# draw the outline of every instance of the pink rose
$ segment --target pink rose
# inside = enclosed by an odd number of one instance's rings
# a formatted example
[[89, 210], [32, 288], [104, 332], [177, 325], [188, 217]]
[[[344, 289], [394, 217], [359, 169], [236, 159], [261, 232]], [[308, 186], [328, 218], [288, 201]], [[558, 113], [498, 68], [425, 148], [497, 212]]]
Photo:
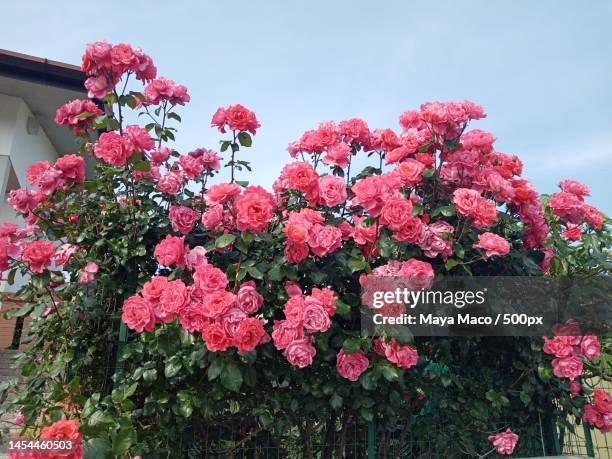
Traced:
[[342, 178], [329, 175], [320, 177], [318, 181], [320, 203], [326, 206], [331, 207], [344, 203], [347, 199], [346, 186], [345, 182]]
[[246, 318], [240, 322], [240, 323], [233, 339], [233, 343], [241, 353], [249, 352], [255, 349], [265, 334], [264, 328], [261, 320], [254, 318]]
[[54, 193], [57, 188], [62, 184], [62, 173], [58, 170], [54, 168], [49, 168], [42, 173], [38, 178], [36, 184], [41, 193], [45, 195], [49, 195]]
[[289, 241], [285, 246], [284, 255], [287, 263], [298, 263], [308, 257], [309, 252], [309, 248], [307, 244], [298, 243], [294, 243]]
[[344, 141], [348, 143], [355, 141], [364, 144], [369, 143], [370, 133], [367, 123], [363, 120], [358, 118], [351, 119], [340, 122], [338, 126], [340, 133]]
[[69, 154], [61, 157], [56, 161], [55, 168], [62, 172], [62, 178], [68, 178], [77, 182], [82, 182], [85, 178], [85, 162], [84, 157], [73, 154]]
[[184, 262], [185, 252], [184, 237], [179, 237], [168, 235], [163, 240], [159, 242], [155, 248], [154, 253], [157, 260], [161, 265], [168, 266], [175, 265], [178, 267], [184, 267]]
[[582, 206], [583, 204], [580, 198], [573, 194], [565, 192], [552, 193], [547, 207], [550, 207], [555, 215], [566, 221], [575, 224], [582, 222]]
[[62, 266], [67, 264], [72, 256], [78, 251], [79, 247], [75, 245], [71, 244], [62, 244], [58, 249], [53, 258], [56, 266]]
[[513, 453], [517, 443], [520, 437], [508, 428], [505, 432], [501, 432], [495, 435], [488, 436], [488, 439], [492, 444], [498, 454], [503, 455], [510, 455]]
[[257, 292], [254, 282], [250, 281], [242, 284], [236, 296], [236, 301], [239, 308], [240, 308], [248, 314], [252, 314], [258, 311], [262, 304], [264, 300], [262, 295]]
[[327, 312], [320, 301], [313, 297], [306, 297], [303, 314], [303, 325], [308, 333], [323, 332], [327, 331], [331, 325], [328, 313]]
[[556, 377], [563, 378], [568, 378], [572, 380], [581, 375], [583, 371], [583, 361], [579, 357], [573, 356], [570, 356], [562, 358], [555, 358], [552, 362], [553, 369], [553, 373]]
[[133, 295], [124, 302], [122, 312], [122, 321], [131, 329], [139, 333], [146, 331], [152, 331], [155, 324], [155, 315], [149, 302], [148, 302], [139, 295]]
[[473, 247], [478, 248], [485, 250], [487, 258], [495, 255], [500, 256], [504, 256], [508, 254], [510, 250], [510, 246], [508, 242], [500, 236], [490, 232], [485, 232], [485, 233], [478, 235], [478, 240], [477, 244], [474, 244]]
[[232, 306], [229, 310], [224, 313], [218, 321], [222, 324], [226, 332], [229, 337], [233, 338], [240, 324], [243, 320], [247, 318], [247, 314], [241, 309], [237, 307]]
[[418, 360], [418, 353], [416, 349], [408, 345], [402, 346], [393, 338], [390, 342], [383, 345], [385, 355], [388, 360], [396, 365], [400, 368], [409, 368], [417, 364]]
[[584, 356], [589, 359], [595, 359], [599, 357], [601, 348], [600, 343], [597, 336], [593, 336], [589, 335], [583, 337], [580, 345], [581, 353]]
[[185, 257], [185, 261], [187, 268], [193, 270], [197, 268], [198, 266], [202, 266], [208, 264], [208, 261], [206, 257], [207, 252], [205, 248], [201, 246], [197, 246], [192, 248]]
[[234, 205], [234, 209], [236, 213], [236, 228], [240, 231], [252, 230], [256, 232], [260, 231], [267, 227], [272, 218], [275, 205], [273, 196], [262, 188], [258, 186], [249, 186], [240, 197], [235, 200]]
[[94, 150], [94, 155], [98, 158], [113, 166], [125, 166], [128, 158], [132, 155], [133, 151], [130, 143], [114, 131], [102, 133], [99, 138]]
[[190, 299], [188, 290], [184, 283], [180, 280], [174, 280], [166, 283], [165, 287], [162, 292], [159, 299], [159, 303], [152, 304], [157, 319], [159, 322], [168, 323], [172, 321], [189, 302]]
[[194, 285], [197, 289], [203, 293], [208, 294], [221, 290], [224, 290], [228, 284], [228, 280], [224, 272], [220, 269], [209, 264], [197, 266], [193, 275]]
[[283, 285], [285, 291], [289, 297], [302, 296], [302, 291], [300, 286], [298, 283], [291, 281], [285, 281]]
[[210, 204], [224, 204], [228, 202], [239, 195], [241, 190], [239, 185], [232, 183], [220, 183], [214, 185], [207, 191], [206, 195], [207, 199]]
[[475, 190], [468, 189], [464, 188], [460, 188], [455, 190], [453, 194], [453, 202], [458, 212], [463, 215], [470, 217], [475, 214], [480, 203], [482, 198], [480, 194]]
[[581, 212], [584, 219], [589, 225], [596, 229], [601, 229], [602, 225], [605, 220], [601, 212], [594, 207], [583, 203], [581, 207]]
[[402, 229], [407, 219], [411, 217], [413, 208], [412, 202], [403, 197], [399, 196], [397, 197], [393, 197], [387, 200], [381, 210], [380, 217], [380, 222], [388, 226], [392, 230], [396, 231]]
[[176, 195], [182, 186], [183, 184], [183, 178], [180, 172], [169, 172], [162, 176], [159, 180], [157, 184], [157, 189], [162, 192], [168, 194], [172, 195]]
[[84, 268], [80, 271], [79, 278], [79, 284], [88, 284], [92, 282], [95, 278], [95, 274], [98, 272], [99, 268], [97, 264], [93, 262], [88, 262]]
[[203, 164], [201, 162], [198, 158], [188, 155], [181, 155], [178, 162], [181, 166], [184, 173], [189, 179], [193, 179], [201, 174], [204, 168]]
[[563, 192], [570, 193], [582, 200], [587, 196], [590, 196], [590, 190], [587, 185], [581, 183], [570, 179], [568, 179], [561, 182], [559, 186]]
[[305, 162], [299, 161], [285, 165], [280, 173], [286, 188], [299, 191], [305, 193], [306, 197], [310, 202], [314, 202], [319, 197], [319, 180], [318, 175], [313, 166]]
[[207, 317], [216, 318], [227, 312], [235, 303], [235, 296], [233, 293], [222, 290], [218, 290], [205, 296], [203, 304], [203, 314]]
[[153, 140], [150, 136], [147, 130], [137, 125], [129, 125], [124, 128], [123, 133], [128, 142], [131, 144], [131, 148], [138, 150], [142, 152], [147, 151], [153, 149], [155, 145]]
[[90, 77], [85, 80], [84, 85], [87, 90], [87, 96], [90, 98], [94, 98], [102, 100], [113, 90], [114, 84], [109, 82], [105, 75], [99, 75]]
[[300, 340], [304, 337], [303, 328], [301, 325], [296, 325], [287, 320], [275, 320], [273, 327], [272, 338], [276, 349], [281, 350], [285, 349], [292, 341]]
[[342, 348], [337, 356], [336, 369], [341, 376], [354, 382], [358, 380], [360, 375], [366, 371], [369, 365], [369, 361], [361, 349], [352, 354], [346, 354]]
[[343, 143], [338, 144], [328, 147], [325, 157], [323, 157], [322, 162], [327, 165], [340, 167], [341, 168], [346, 168], [349, 163], [349, 158], [351, 154], [351, 151], [349, 146]]
[[32, 242], [27, 243], [22, 255], [22, 259], [28, 262], [31, 270], [36, 273], [41, 273], [44, 269], [49, 267], [55, 252], [55, 247], [53, 242], [44, 241], [39, 239]]
[[553, 355], [560, 358], [565, 357], [572, 355], [573, 350], [572, 337], [564, 336], [557, 336], [552, 339], [546, 338], [548, 337], [543, 337], [544, 341], [543, 352]]
[[25, 189], [19, 189], [15, 190], [11, 190], [9, 199], [7, 200], [9, 204], [11, 204], [16, 211], [20, 213], [27, 213], [32, 211], [38, 206], [38, 202], [36, 198], [36, 194], [34, 191]]
[[76, 420], [62, 419], [48, 426], [44, 427], [41, 431], [40, 436], [40, 440], [70, 440], [74, 446], [68, 453], [53, 454], [53, 456], [60, 457], [60, 456], [66, 459], [82, 459], [83, 455], [82, 444], [82, 436], [79, 430], [79, 425]]
[[312, 252], [317, 256], [322, 257], [332, 252], [341, 247], [342, 243], [342, 234], [339, 228], [333, 226], [316, 224], [312, 228], [310, 237], [308, 241], [308, 244]]
[[188, 305], [179, 311], [179, 319], [182, 327], [189, 332], [203, 332], [204, 328], [210, 323], [210, 319], [204, 315], [202, 304], [192, 302], [192, 303]]
[[188, 207], [181, 206], [175, 205], [171, 205], [169, 213], [169, 217], [171, 221], [172, 227], [174, 231], [177, 231], [183, 234], [188, 234], [194, 227], [195, 223], [198, 219], [198, 215], [195, 211]]
[[150, 281], [146, 282], [143, 286], [141, 293], [144, 298], [149, 302], [153, 304], [158, 303], [164, 290], [165, 290], [168, 283], [167, 277], [161, 276], [153, 276]]
[[421, 261], [414, 259], [410, 259], [402, 264], [400, 269], [397, 275], [407, 277], [408, 279], [408, 285], [411, 290], [423, 290], [431, 288], [434, 278], [434, 273], [431, 263]]
[[416, 185], [422, 181], [422, 174], [425, 168], [425, 166], [420, 162], [416, 160], [412, 159], [407, 159], [400, 163], [395, 170], [401, 178], [401, 179], [405, 186], [412, 187]]
[[260, 125], [256, 118], [255, 114], [240, 104], [236, 104], [225, 108], [219, 108], [213, 116], [211, 123], [211, 126], [217, 127], [221, 133], [225, 133], [225, 127], [228, 126], [230, 130], [245, 131], [251, 132], [253, 135], [256, 134], [256, 129], [260, 127]]
[[321, 302], [322, 306], [326, 311], [329, 316], [334, 316], [336, 309], [336, 303], [337, 297], [334, 291], [330, 289], [326, 288], [321, 289], [313, 288], [311, 292], [311, 296]]
[[171, 155], [173, 151], [169, 148], [163, 146], [156, 149], [149, 154], [152, 162], [158, 166], [165, 162]]
[[112, 46], [104, 40], [87, 44], [85, 52], [82, 58], [82, 68], [84, 72], [89, 75], [100, 69], [109, 68], [111, 63], [111, 52]]
[[229, 336], [226, 333], [222, 325], [218, 323], [210, 323], [206, 325], [202, 333], [203, 339], [205, 343], [208, 350], [212, 352], [225, 351], [230, 346], [231, 340]]
[[316, 350], [312, 345], [312, 337], [303, 337], [305, 338], [295, 340], [286, 347], [283, 353], [289, 363], [300, 368], [304, 368], [311, 365], [316, 354]]
[[306, 306], [304, 296], [293, 296], [285, 303], [284, 310], [284, 314], [287, 320], [292, 324], [296, 326], [303, 326], [304, 315], [304, 311]]
[[224, 216], [224, 212], [222, 204], [215, 204], [207, 207], [207, 209], [202, 215], [201, 221], [203, 226], [209, 230], [213, 230], [219, 226], [223, 222]]
[[29, 165], [26, 170], [26, 177], [28, 181], [32, 185], [36, 185], [38, 181], [40, 176], [46, 171], [52, 167], [48, 161], [40, 161]]
[[577, 381], [576, 380], [572, 380], [569, 384], [570, 393], [572, 397], [576, 397], [576, 396], [580, 395], [581, 389], [581, 384]]

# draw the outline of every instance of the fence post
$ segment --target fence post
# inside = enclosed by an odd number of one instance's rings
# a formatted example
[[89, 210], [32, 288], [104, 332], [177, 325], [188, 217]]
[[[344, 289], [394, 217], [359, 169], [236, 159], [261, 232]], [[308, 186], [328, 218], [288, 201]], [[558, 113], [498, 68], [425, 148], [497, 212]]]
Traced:
[[375, 459], [376, 453], [376, 430], [374, 421], [370, 421], [368, 424], [367, 445], [367, 450], [368, 456], [367, 454], [368, 459]]
[[588, 457], [595, 457], [595, 453], [590, 429], [588, 425], [584, 422], [583, 423], [583, 427], [585, 440], [585, 444], [587, 452]]

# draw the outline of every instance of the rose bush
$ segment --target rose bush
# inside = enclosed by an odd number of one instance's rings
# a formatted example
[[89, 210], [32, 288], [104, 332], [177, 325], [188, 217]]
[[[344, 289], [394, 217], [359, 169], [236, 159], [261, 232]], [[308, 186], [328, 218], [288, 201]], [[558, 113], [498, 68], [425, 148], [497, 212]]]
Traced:
[[[190, 100], [187, 88], [159, 76], [150, 57], [130, 45], [99, 42], [87, 46], [83, 60], [88, 96], [99, 101], [73, 101], [58, 109], [56, 122], [74, 131], [80, 153], [28, 167], [29, 189], [11, 191], [9, 201], [27, 224], [23, 228], [5, 222], [0, 228], [0, 265], [11, 283], [18, 271], [30, 278], [19, 294], [26, 304], [11, 316], [30, 316], [29, 347], [16, 360], [27, 385], [3, 407], [23, 414], [23, 433], [36, 437], [61, 421], [78, 423], [84, 452], [91, 457], [175, 457], [188, 441], [240, 420], [232, 437], [222, 445], [231, 452], [263, 431], [271, 432], [282, 449], [285, 439], [299, 434], [304, 457], [314, 457], [313, 443], [323, 443], [322, 457], [343, 453], [348, 428], [376, 420], [383, 446], [393, 430], [434, 441], [442, 452], [454, 447], [474, 455], [488, 447], [488, 438], [502, 455], [513, 452], [517, 434], [499, 429], [501, 423], [528, 437], [539, 419], [571, 414], [605, 431], [611, 429], [609, 395], [590, 388], [590, 376], [610, 377], [608, 342], [559, 330], [554, 338], [435, 338], [369, 337], [360, 331], [361, 286], [371, 277], [408, 276], [415, 288], [428, 288], [436, 275], [593, 275], [610, 272], [607, 218], [585, 202], [589, 188], [572, 180], [562, 181], [558, 193], [542, 195], [523, 177], [520, 158], [495, 150], [493, 135], [467, 126], [486, 116], [482, 107], [472, 102], [430, 102], [400, 115], [401, 130], [371, 129], [363, 119], [321, 123], [287, 147], [292, 160], [269, 190], [248, 182], [250, 167], [247, 153], [260, 126], [255, 112], [239, 104], [217, 109], [210, 123], [221, 135], [219, 151], [199, 147], [184, 155], [171, 147], [181, 119], [176, 110]], [[355, 174], [354, 159], [368, 156], [374, 163]], [[229, 182], [218, 179], [222, 163], [229, 171]], [[86, 162], [96, 170], [86, 177]], [[432, 432], [430, 425], [446, 426]]]

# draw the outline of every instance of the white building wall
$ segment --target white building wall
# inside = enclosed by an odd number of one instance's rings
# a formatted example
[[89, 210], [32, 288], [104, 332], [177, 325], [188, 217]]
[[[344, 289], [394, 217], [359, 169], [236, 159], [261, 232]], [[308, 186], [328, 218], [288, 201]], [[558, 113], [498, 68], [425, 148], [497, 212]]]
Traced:
[[[51, 143], [48, 137], [25, 102], [20, 98], [0, 94], [0, 222], [13, 222], [23, 226], [23, 219], [16, 216], [15, 211], [6, 201], [10, 190], [17, 188], [29, 188], [26, 177], [26, 170], [29, 165], [42, 160], [46, 160], [53, 164], [59, 155]], [[0, 291], [15, 291], [23, 281], [17, 278], [14, 286], [9, 286], [4, 282], [0, 282]]]

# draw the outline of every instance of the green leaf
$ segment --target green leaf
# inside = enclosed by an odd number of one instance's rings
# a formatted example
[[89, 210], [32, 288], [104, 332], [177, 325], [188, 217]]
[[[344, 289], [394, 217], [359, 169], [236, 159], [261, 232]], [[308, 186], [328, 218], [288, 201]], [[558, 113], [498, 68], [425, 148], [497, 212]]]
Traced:
[[182, 120], [181, 117], [177, 114], [173, 112], [170, 112], [166, 114], [169, 119], [174, 119], [179, 122], [183, 121]]
[[221, 382], [225, 388], [235, 392], [239, 391], [243, 381], [243, 377], [240, 368], [236, 363], [232, 362], [228, 362], [221, 373], [220, 378]]
[[143, 377], [144, 381], [149, 382], [155, 381], [157, 378], [157, 370], [155, 369], [148, 369], [143, 372]]
[[218, 248], [224, 248], [228, 246], [233, 243], [236, 238], [236, 236], [232, 234], [226, 234], [219, 236], [215, 241], [215, 247]]
[[330, 399], [330, 405], [334, 410], [338, 410], [342, 407], [343, 399], [341, 396], [336, 393], [334, 393]]
[[113, 439], [112, 446], [112, 450], [114, 454], [118, 456], [126, 453], [132, 444], [136, 442], [136, 433], [134, 429], [130, 427], [126, 429], [120, 429], [116, 435]]
[[249, 275], [254, 278], [259, 280], [263, 279], [263, 274], [260, 270], [253, 266], [251, 267], [249, 267], [247, 271], [248, 271]]
[[349, 338], [344, 341], [343, 346], [344, 352], [347, 354], [351, 354], [355, 353], [360, 350], [361, 346], [361, 340], [358, 338]]
[[450, 258], [446, 261], [445, 266], [446, 270], [449, 271], [453, 269], [456, 266], [462, 263], [460, 262], [462, 261], [452, 258]]
[[351, 309], [350, 305], [347, 304], [339, 300], [336, 300], [336, 314], [342, 316], [348, 315], [350, 313]]
[[83, 441], [83, 459], [98, 459], [107, 457], [107, 453], [111, 450], [111, 444], [109, 440], [105, 438], [91, 438]]
[[171, 378], [175, 376], [181, 370], [182, 366], [181, 361], [179, 357], [175, 355], [168, 360], [165, 365], [164, 373], [167, 378]]
[[219, 358], [214, 359], [210, 365], [207, 372], [209, 382], [215, 379], [220, 375], [224, 368], [225, 362], [222, 358], [218, 357]]
[[241, 145], [245, 147], [251, 147], [252, 143], [252, 139], [249, 133], [243, 131], [238, 134], [238, 139]]
[[249, 181], [243, 181], [235, 180], [235, 183], [242, 187], [247, 187], [249, 185]]
[[91, 415], [88, 420], [88, 425], [93, 427], [98, 425], [105, 424], [109, 424], [113, 423], [113, 418], [111, 415], [100, 410], [98, 410]]

